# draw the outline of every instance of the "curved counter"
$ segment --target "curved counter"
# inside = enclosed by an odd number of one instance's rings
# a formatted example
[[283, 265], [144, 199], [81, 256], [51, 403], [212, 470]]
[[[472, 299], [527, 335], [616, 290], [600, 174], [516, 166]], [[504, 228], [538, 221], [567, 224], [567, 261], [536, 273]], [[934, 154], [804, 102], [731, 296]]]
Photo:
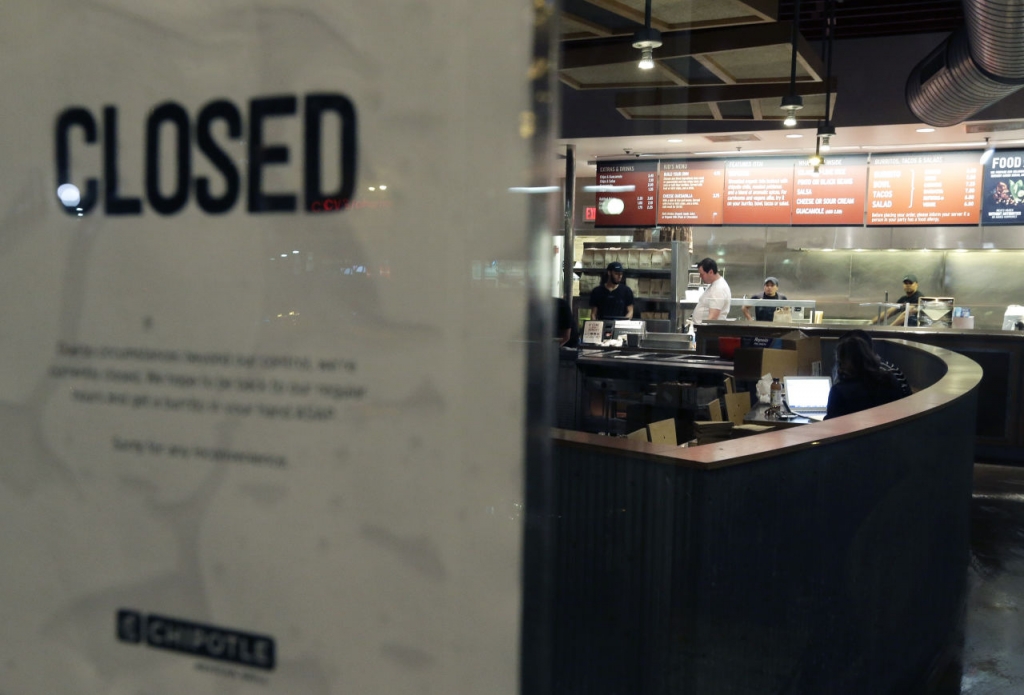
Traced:
[[923, 691], [955, 653], [966, 593], [975, 401], [982, 370], [970, 360], [947, 350], [894, 340], [889, 346], [927, 388], [898, 402], [832, 420], [700, 447], [680, 448], [559, 430], [554, 432], [554, 647], [555, 691], [573, 693], [851, 693]]
[[979, 400], [975, 425], [977, 461], [1010, 465], [1024, 465], [1024, 379], [1024, 332], [866, 326], [856, 325], [806, 325], [730, 322], [709, 322], [697, 328], [697, 351], [717, 354], [717, 338], [748, 335], [777, 336], [796, 330], [821, 338], [838, 337], [852, 329], [864, 329], [877, 339], [904, 339], [943, 348], [960, 354], [978, 363], [985, 370], [979, 389]]

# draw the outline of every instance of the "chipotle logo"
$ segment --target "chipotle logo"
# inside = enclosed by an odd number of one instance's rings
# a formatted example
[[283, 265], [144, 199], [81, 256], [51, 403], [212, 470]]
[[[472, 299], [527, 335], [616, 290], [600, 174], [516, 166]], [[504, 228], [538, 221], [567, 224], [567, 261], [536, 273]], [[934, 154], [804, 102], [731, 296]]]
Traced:
[[197, 657], [201, 657], [270, 671], [275, 668], [276, 656], [275, 642], [272, 637], [229, 628], [198, 623], [155, 614], [146, 615], [135, 610], [121, 609], [116, 614], [116, 637], [121, 642], [129, 644], [144, 644], [149, 647]]

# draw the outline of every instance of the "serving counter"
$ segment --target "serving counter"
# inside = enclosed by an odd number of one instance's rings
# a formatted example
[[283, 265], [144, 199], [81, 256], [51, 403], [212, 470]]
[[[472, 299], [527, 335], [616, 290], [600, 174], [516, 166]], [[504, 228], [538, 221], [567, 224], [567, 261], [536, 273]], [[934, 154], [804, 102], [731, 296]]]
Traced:
[[[775, 324], [769, 323], [714, 321], [696, 327], [696, 351], [703, 354], [718, 354], [718, 337], [777, 336], [796, 330], [825, 338], [837, 338], [852, 329], [862, 329], [877, 339], [897, 338], [939, 347], [964, 355], [980, 365], [984, 373], [981, 379], [974, 430], [976, 455], [981, 462], [1015, 465], [1024, 465], [1024, 408], [1020, 405], [1024, 392], [1024, 371], [1021, 367], [1024, 356], [1024, 332], [892, 327], [882, 327], [873, 325], [815, 324]], [[885, 354], [885, 342], [876, 346], [883, 357], [888, 357], [905, 371], [912, 368]]]
[[[718, 357], [678, 351], [627, 349], [595, 349], [569, 350], [563, 348], [560, 352], [557, 394], [557, 427], [596, 433], [625, 434], [654, 420], [679, 416], [680, 431], [685, 432], [694, 419], [693, 412], [716, 397], [725, 377], [732, 373], [732, 363]], [[667, 407], [654, 401], [652, 390], [657, 383], [683, 381], [693, 386], [696, 394], [703, 394], [681, 414], [678, 407]]]
[[553, 504], [543, 512], [552, 520], [551, 563], [554, 573], [551, 601], [554, 689], [558, 693], [835, 693], [925, 692], [956, 662], [967, 584], [975, 397], [982, 370], [966, 357], [934, 347], [892, 340], [891, 357], [903, 365], [919, 391], [897, 402], [831, 420], [688, 449], [558, 429], [553, 433]]

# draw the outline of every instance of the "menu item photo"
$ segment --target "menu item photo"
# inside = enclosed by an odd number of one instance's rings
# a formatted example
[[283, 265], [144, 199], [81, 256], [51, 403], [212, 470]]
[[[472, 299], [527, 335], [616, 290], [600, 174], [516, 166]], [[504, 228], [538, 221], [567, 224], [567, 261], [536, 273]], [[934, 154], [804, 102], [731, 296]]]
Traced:
[[982, 199], [982, 223], [993, 225], [1018, 225], [1024, 217], [1024, 150], [998, 151], [985, 165], [983, 176], [984, 188]]

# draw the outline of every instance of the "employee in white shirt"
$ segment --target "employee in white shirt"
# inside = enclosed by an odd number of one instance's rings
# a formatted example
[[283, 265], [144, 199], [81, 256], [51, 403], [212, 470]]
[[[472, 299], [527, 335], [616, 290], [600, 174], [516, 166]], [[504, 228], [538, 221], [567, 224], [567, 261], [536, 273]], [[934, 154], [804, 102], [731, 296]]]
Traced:
[[702, 283], [709, 285], [699, 299], [693, 311], [692, 316], [693, 323], [698, 324], [708, 320], [725, 319], [729, 312], [731, 304], [731, 291], [728, 284], [719, 273], [717, 262], [711, 258], [705, 258], [697, 264]]

